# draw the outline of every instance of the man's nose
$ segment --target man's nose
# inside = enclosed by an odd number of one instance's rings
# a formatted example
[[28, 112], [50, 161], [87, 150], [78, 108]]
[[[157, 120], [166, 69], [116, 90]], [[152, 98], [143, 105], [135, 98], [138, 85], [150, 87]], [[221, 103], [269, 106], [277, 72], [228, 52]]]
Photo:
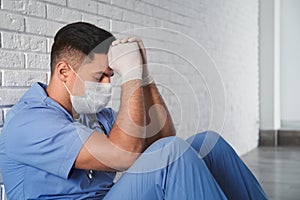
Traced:
[[114, 74], [113, 70], [109, 67], [106, 67], [108, 68], [104, 71], [102, 80], [99, 82], [106, 83], [110, 83], [111, 79], [111, 78]]
[[110, 83], [111, 79], [110, 81], [111, 78], [109, 74], [108, 76], [104, 76], [101, 80], [100, 82], [103, 83]]

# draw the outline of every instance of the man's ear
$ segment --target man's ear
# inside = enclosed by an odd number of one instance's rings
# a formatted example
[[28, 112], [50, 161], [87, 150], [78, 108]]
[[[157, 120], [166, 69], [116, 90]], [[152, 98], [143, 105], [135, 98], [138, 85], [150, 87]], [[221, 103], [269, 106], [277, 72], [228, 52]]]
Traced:
[[69, 78], [71, 74], [69, 74], [73, 72], [72, 71], [69, 66], [66, 62], [60, 61], [62, 62], [58, 62], [56, 65], [55, 72], [56, 70], [56, 75], [62, 82], [66, 82], [68, 78]]

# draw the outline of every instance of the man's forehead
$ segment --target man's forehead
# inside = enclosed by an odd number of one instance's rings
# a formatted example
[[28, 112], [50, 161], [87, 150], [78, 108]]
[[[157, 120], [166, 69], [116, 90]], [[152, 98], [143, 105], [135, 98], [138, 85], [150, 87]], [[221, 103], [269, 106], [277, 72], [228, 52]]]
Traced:
[[107, 54], [98, 53], [94, 53], [96, 54], [93, 54], [93, 56], [87, 56], [87, 58], [90, 63], [99, 64], [107, 64], [108, 62], [108, 58]]
[[108, 66], [108, 58], [106, 54], [103, 54], [97, 53], [93, 55], [93, 57], [86, 56], [88, 57], [86, 59], [79, 68], [79, 71], [90, 72], [101, 72], [105, 71]]

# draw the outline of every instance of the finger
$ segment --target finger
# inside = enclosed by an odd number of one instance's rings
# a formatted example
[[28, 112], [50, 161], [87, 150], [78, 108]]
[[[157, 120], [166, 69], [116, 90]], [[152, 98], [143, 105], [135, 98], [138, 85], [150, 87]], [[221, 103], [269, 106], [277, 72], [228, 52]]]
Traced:
[[140, 41], [137, 41], [138, 45], [139, 45], [140, 49], [145, 49], [144, 45], [142, 40], [138, 40]]
[[129, 38], [130, 37], [124, 37], [126, 38], [122, 38], [120, 42], [123, 43], [127, 43]]
[[112, 42], [112, 46], [114, 46], [120, 43], [120, 39], [117, 39]]
[[139, 47], [141, 51], [143, 56], [146, 55], [146, 50], [142, 40], [140, 39], [141, 40], [137, 41]]
[[134, 37], [130, 37], [128, 40], [128, 42], [137, 42], [140, 49], [144, 52], [145, 52], [145, 48], [142, 40], [140, 40], [142, 39], [136, 36], [132, 36]]
[[141, 40], [139, 37], [133, 36], [129, 38], [128, 41], [129, 42], [137, 42]]

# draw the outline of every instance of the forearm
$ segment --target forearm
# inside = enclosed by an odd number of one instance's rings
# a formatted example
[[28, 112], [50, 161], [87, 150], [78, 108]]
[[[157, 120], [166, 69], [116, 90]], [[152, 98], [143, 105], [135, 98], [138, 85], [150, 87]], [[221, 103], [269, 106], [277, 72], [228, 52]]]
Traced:
[[119, 112], [114, 125], [108, 137], [106, 135], [95, 132], [87, 139], [76, 160], [75, 167], [81, 169], [89, 169], [109, 171], [123, 171], [129, 168], [139, 156], [143, 149], [145, 141], [144, 127], [145, 121], [143, 94], [141, 84], [141, 80], [135, 79], [122, 84], [121, 102]]
[[[155, 84], [156, 83], [152, 83], [148, 85], [143, 87], [144, 102], [145, 106], [146, 122], [146, 131], [147, 137], [145, 143], [145, 149], [149, 146], [154, 142], [159, 139], [165, 137], [172, 136], [176, 135], [176, 133], [172, 119], [168, 109], [166, 105]], [[160, 127], [158, 131], [157, 127]], [[151, 113], [148, 112], [151, 111]]]
[[133, 80], [128, 82], [127, 82], [122, 85], [121, 102], [117, 118], [109, 136], [109, 139], [116, 145], [123, 150], [131, 152], [140, 153], [144, 147], [145, 139], [145, 133], [144, 129], [145, 121], [145, 114], [144, 109], [143, 94], [141, 84], [141, 80]]

